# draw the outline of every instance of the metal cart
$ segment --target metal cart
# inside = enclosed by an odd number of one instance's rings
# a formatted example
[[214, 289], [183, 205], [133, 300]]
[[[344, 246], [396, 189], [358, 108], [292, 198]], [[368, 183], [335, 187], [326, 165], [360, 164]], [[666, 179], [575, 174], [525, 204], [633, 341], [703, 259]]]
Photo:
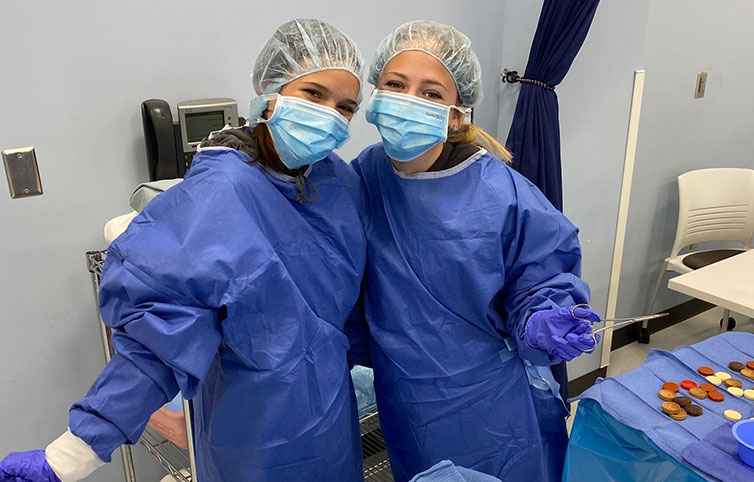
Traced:
[[[188, 446], [186, 450], [179, 448], [148, 426], [138, 441], [164, 468], [177, 482], [197, 482], [193, 435], [192, 415], [193, 407], [191, 401], [183, 399], [183, 404]], [[360, 429], [364, 462], [364, 476], [366, 482], [394, 482], [380, 425], [377, 411], [376, 410], [360, 418]], [[110, 340], [112, 330], [105, 325], [99, 314], [99, 291], [100, 281], [106, 255], [106, 251], [91, 251], [86, 253], [87, 268], [90, 273], [101, 333], [106, 364], [110, 361], [114, 353]], [[130, 445], [122, 445], [121, 452], [126, 482], [136, 482], [136, 478]]]

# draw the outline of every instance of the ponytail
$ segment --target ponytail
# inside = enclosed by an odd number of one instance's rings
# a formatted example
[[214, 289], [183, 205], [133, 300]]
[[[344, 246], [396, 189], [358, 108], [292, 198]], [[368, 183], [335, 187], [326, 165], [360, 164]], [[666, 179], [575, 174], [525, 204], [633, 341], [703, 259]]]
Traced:
[[490, 154], [511, 165], [513, 157], [512, 154], [493, 137], [481, 128], [472, 124], [464, 124], [455, 132], [449, 133], [447, 141], [452, 143], [473, 144], [486, 149]]

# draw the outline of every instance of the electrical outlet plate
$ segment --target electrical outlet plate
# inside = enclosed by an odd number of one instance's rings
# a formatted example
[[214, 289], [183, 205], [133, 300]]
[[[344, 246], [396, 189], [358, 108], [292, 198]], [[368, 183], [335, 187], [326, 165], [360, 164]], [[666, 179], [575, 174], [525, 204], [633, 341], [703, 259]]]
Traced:
[[43, 193], [34, 146], [25, 148], [11, 149], [2, 151], [3, 162], [10, 191], [11, 198], [15, 199], [40, 195]]
[[708, 71], [700, 71], [697, 76], [696, 89], [695, 88], [694, 99], [704, 98], [707, 80]]

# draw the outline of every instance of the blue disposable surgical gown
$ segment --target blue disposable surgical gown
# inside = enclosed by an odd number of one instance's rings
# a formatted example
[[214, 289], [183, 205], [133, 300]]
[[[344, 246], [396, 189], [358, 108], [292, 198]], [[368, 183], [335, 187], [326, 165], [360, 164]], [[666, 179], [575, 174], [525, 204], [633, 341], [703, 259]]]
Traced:
[[109, 249], [101, 283], [101, 310], [104, 321], [114, 329], [113, 341], [117, 353], [85, 397], [70, 409], [70, 429], [107, 461], [119, 444], [136, 442], [151, 413], [179, 392], [194, 400], [196, 453], [199, 481], [363, 481], [357, 410], [346, 355], [349, 345], [343, 326], [357, 299], [365, 261], [365, 241], [355, 202], [359, 180], [350, 168], [334, 154], [313, 166], [308, 176], [319, 193], [316, 202], [299, 202], [295, 179], [265, 170], [240, 151], [220, 148], [200, 151], [184, 181], [154, 199]]
[[549, 374], [547, 353], [530, 348], [523, 339], [525, 322], [533, 312], [588, 301], [588, 287], [579, 277], [581, 255], [577, 229], [543, 197], [536, 187], [483, 149], [449, 170], [406, 175], [394, 169], [381, 144], [366, 149], [353, 163], [363, 182], [364, 221], [368, 247], [363, 302], [371, 337], [371, 352], [380, 417], [396, 481], [403, 482], [444, 459], [510, 481], [544, 481], [559, 477], [566, 443], [563, 405], [543, 381], [533, 376], [537, 365]]

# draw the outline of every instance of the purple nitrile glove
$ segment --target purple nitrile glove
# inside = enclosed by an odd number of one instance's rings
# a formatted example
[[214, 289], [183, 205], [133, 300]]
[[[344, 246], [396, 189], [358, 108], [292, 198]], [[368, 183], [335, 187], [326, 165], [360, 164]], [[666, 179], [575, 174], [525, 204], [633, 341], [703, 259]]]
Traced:
[[539, 311], [532, 314], [526, 325], [525, 338], [526, 343], [533, 348], [545, 351], [553, 358], [558, 358], [569, 361], [585, 352], [591, 352], [600, 340], [599, 334], [591, 336], [591, 324], [600, 321], [600, 316], [589, 308], [568, 306], [556, 309]]
[[24, 452], [10, 452], [0, 463], [0, 482], [61, 482], [47, 462], [45, 456], [45, 451], [41, 450], [33, 450]]

